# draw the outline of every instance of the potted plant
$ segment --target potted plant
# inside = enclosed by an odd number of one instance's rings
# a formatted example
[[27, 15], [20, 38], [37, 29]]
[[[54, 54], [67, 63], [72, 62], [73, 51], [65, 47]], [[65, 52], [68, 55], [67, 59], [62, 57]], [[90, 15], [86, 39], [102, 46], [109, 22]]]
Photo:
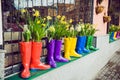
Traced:
[[89, 27], [87, 23], [86, 24], [82, 23], [80, 23], [77, 25], [79, 26], [77, 27], [81, 29], [77, 29], [81, 31], [78, 31], [78, 34], [76, 48], [76, 52], [80, 54], [85, 53], [89, 53], [90, 51], [85, 48], [87, 36], [88, 29]]
[[98, 6], [95, 8], [96, 14], [102, 13], [104, 9], [104, 6], [98, 5], [100, 6]]
[[59, 15], [58, 15], [52, 25], [50, 25], [50, 26], [47, 30], [47, 38], [48, 36], [47, 44], [47, 48], [48, 52], [47, 57], [47, 63], [51, 65], [52, 69], [53, 68], [57, 67], [56, 62], [68, 62], [68, 60], [64, 58], [61, 54], [62, 40], [63, 35], [64, 37], [66, 26], [65, 28], [66, 22], [64, 22], [65, 16], [62, 16], [62, 17]]
[[[24, 30], [23, 34], [24, 40], [24, 42], [20, 42], [20, 49], [22, 57], [22, 62], [24, 69], [21, 74], [22, 79], [23, 78], [27, 78], [30, 77], [29, 67], [30, 65], [30, 69], [33, 70], [39, 69], [43, 70], [48, 69], [51, 67], [48, 65], [46, 65], [41, 62], [40, 59], [42, 48], [42, 44], [41, 39], [44, 37], [46, 29], [47, 29], [46, 25], [47, 23], [41, 16], [40, 18], [39, 11], [33, 9], [33, 14], [34, 12], [33, 16], [31, 15], [27, 9], [22, 9], [21, 11], [21, 15], [26, 17], [25, 23], [27, 26], [28, 27]], [[18, 24], [20, 23], [18, 22], [17, 22]], [[23, 26], [21, 25], [20, 25], [21, 27]]]
[[98, 31], [95, 27], [95, 25], [91, 24], [87, 25], [89, 26], [88, 31], [87, 38], [86, 49], [95, 51], [98, 50], [98, 49], [93, 46], [93, 40], [95, 32]]
[[45, 70], [50, 68], [50, 65], [46, 65], [41, 62], [40, 63], [40, 58], [42, 51], [42, 44], [41, 40], [44, 36], [45, 38], [46, 33], [45, 35], [47, 29], [47, 25], [49, 22], [48, 21], [50, 20], [46, 20], [46, 19], [41, 17], [39, 11], [37, 10], [32, 10], [35, 12], [33, 13], [34, 19], [32, 20], [33, 19], [29, 20], [29, 26], [32, 36], [32, 49], [31, 60], [30, 69], [33, 70], [40, 69], [41, 70]]
[[55, 36], [55, 30], [54, 25], [51, 25], [47, 30], [47, 39], [48, 37], [47, 44], [47, 53], [48, 51], [47, 56], [47, 63], [53, 68], [57, 67], [54, 57], [55, 43], [54, 34]]
[[67, 26], [66, 17], [65, 16], [61, 16], [59, 14], [53, 23], [55, 27], [55, 36], [54, 34], [55, 44], [54, 55], [55, 57], [54, 58], [56, 62], [68, 62], [68, 60], [63, 57], [62, 57], [61, 53], [62, 41], [62, 37], [65, 36], [65, 32], [67, 28], [66, 24]]
[[64, 40], [64, 56], [66, 59], [71, 60], [71, 56], [74, 57], [79, 57], [83, 56], [79, 54], [75, 51], [77, 38], [76, 39], [77, 32], [74, 28], [72, 24], [73, 20], [71, 19], [67, 21], [67, 25], [65, 25], [69, 27], [70, 28], [66, 29]]
[[106, 22], [110, 22], [111, 20], [111, 16], [107, 16], [105, 15], [104, 14], [103, 19], [104, 24]]
[[109, 37], [110, 41], [111, 42], [117, 39], [117, 35], [118, 33], [117, 32], [119, 31], [119, 27], [115, 25], [111, 24], [109, 28], [109, 32], [110, 38]]
[[[30, 40], [31, 38], [31, 33], [29, 29], [27, 28], [23, 30], [25, 31], [23, 33], [24, 41], [22, 41], [18, 44], [20, 44], [20, 49], [22, 61], [22, 64], [24, 68], [21, 74], [22, 79], [23, 78], [27, 78], [30, 77], [30, 73], [29, 68], [31, 57], [31, 52], [32, 44]], [[24, 26], [24, 28], [25, 28], [25, 27]]]
[[117, 26], [117, 30], [118, 28], [116, 38], [120, 38], [120, 26]]

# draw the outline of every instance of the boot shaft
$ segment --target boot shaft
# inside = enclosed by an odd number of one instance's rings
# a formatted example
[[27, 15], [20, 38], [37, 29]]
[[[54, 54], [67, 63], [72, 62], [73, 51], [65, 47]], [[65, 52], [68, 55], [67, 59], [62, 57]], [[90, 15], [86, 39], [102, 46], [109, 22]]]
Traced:
[[111, 32], [110, 35], [111, 40], [112, 39], [114, 35], [114, 32]]
[[114, 39], [116, 39], [117, 32], [114, 32]]
[[77, 42], [77, 38], [72, 38], [71, 36], [70, 40], [71, 46], [70, 50], [71, 49], [75, 50]]
[[64, 50], [70, 50], [71, 42], [70, 38], [64, 38]]
[[90, 36], [90, 41], [89, 45], [92, 46], [93, 45], [93, 41], [94, 37], [92, 36]]
[[48, 51], [47, 55], [47, 59], [50, 60], [52, 57], [53, 59], [54, 54], [55, 44], [55, 40], [51, 40], [50, 43], [48, 40], [47, 45], [47, 53]]
[[90, 45], [91, 37], [92, 36], [87, 36], [87, 41], [86, 39], [87, 43], [86, 41], [86, 46], [89, 46]]
[[55, 40], [55, 45], [54, 56], [61, 56], [61, 50], [62, 44], [62, 40]]
[[80, 48], [82, 44], [82, 36], [78, 36], [77, 39], [77, 41], [76, 48]]
[[[55, 40], [51, 40], [50, 42], [47, 42], [47, 46], [48, 54], [55, 53], [54, 52], [55, 44]], [[54, 54], [52, 54], [52, 55], [53, 55]]]
[[86, 44], [86, 36], [82, 36], [81, 39], [81, 47], [82, 49], [85, 48]]
[[[32, 42], [32, 52], [31, 57], [32, 63], [37, 62], [41, 61], [40, 60], [40, 58], [42, 50], [42, 42]], [[35, 58], [36, 58], [36, 59], [35, 60]]]
[[26, 63], [29, 64], [30, 62], [31, 55], [32, 43], [30, 42], [20, 42], [20, 50], [22, 59], [22, 63]]
[[117, 33], [116, 37], [119, 38], [120, 38], [120, 32], [117, 32]]

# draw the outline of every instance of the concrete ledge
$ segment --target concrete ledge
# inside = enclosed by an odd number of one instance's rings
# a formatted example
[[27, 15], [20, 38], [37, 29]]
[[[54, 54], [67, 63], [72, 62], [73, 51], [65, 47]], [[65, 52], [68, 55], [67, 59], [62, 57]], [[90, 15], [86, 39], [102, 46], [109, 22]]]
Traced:
[[71, 63], [65, 65], [61, 67], [51, 71], [38, 77], [37, 77], [34, 79], [32, 80], [61, 80], [59, 79], [66, 80], [93, 80], [96, 75], [101, 68], [107, 63], [110, 58], [114, 53], [114, 52], [120, 48], [119, 46], [120, 44], [120, 40], [114, 41], [116, 42], [109, 43], [109, 36], [107, 35], [103, 36], [98, 36], [97, 39], [97, 46], [99, 49], [99, 50], [86, 56], [75, 61]]

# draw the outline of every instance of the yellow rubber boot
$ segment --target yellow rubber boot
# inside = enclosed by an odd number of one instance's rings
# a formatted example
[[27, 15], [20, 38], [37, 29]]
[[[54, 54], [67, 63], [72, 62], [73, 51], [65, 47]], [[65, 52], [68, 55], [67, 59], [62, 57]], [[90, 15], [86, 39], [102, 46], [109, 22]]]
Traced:
[[71, 47], [70, 48], [70, 56], [76, 57], [80, 57], [83, 56], [79, 54], [75, 51], [77, 38], [70, 38]]
[[117, 32], [114, 32], [114, 38], [113, 36], [114, 40], [118, 39], [116, 38]]
[[64, 57], [69, 60], [71, 60], [70, 55], [70, 46], [71, 46], [70, 42], [70, 38], [64, 38]]

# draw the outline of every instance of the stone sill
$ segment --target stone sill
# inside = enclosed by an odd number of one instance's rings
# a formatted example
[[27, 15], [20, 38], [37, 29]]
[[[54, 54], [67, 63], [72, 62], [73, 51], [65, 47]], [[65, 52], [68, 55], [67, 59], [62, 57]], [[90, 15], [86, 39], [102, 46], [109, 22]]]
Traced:
[[[86, 54], [84, 53], [82, 57], [81, 58], [77, 58], [71, 57], [73, 59], [71, 60], [70, 61], [66, 63], [62, 63], [62, 62], [57, 63], [57, 67], [56, 68], [52, 68], [48, 70], [43, 70], [39, 71], [41, 70], [37, 71], [32, 72], [34, 71], [31, 71], [31, 77], [27, 79], [29, 80], [33, 80], [33, 79], [45, 74], [47, 74], [47, 73], [55, 70], [61, 67], [65, 67], [63, 66], [68, 65], [71, 63], [76, 61], [77, 60], [81, 59], [86, 56], [91, 54], [95, 54], [93, 53], [97, 51], [91, 51], [90, 53]], [[20, 73], [17, 74], [12, 76], [11, 76], [5, 79], [6, 80], [22, 80], [24, 79], [20, 77]]]

